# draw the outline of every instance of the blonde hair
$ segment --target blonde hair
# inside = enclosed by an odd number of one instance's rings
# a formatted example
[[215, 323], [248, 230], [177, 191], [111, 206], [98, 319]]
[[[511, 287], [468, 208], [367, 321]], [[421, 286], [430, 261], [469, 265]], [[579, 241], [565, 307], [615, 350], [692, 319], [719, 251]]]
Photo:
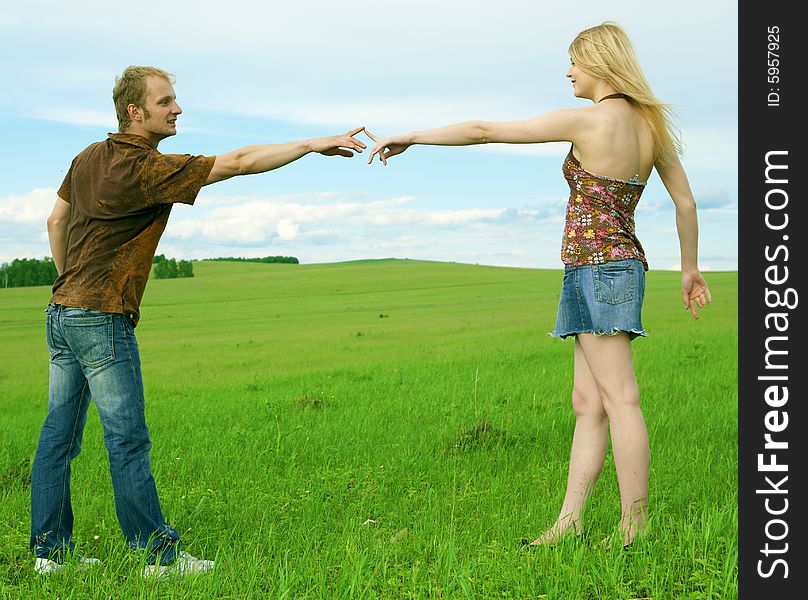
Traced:
[[147, 78], [151, 76], [161, 77], [173, 85], [174, 81], [173, 75], [159, 68], [144, 66], [129, 66], [123, 72], [121, 76], [115, 78], [115, 85], [113, 89], [113, 98], [120, 132], [124, 132], [132, 124], [128, 112], [128, 105], [133, 104], [140, 107], [144, 106], [148, 89], [147, 84]]
[[634, 107], [641, 113], [650, 127], [653, 141], [655, 163], [665, 165], [683, 151], [678, 131], [673, 122], [673, 112], [670, 106], [657, 99], [654, 95], [641, 69], [632, 45], [625, 31], [616, 22], [606, 21], [600, 25], [592, 27], [580, 32], [569, 46], [569, 54], [576, 66], [586, 73], [604, 80], [612, 86], [617, 92], [625, 94]]

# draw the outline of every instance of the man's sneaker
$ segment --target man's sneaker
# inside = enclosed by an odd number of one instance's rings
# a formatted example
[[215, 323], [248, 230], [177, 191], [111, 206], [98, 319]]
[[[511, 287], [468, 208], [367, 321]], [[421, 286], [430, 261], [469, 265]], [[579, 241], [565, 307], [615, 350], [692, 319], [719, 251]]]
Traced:
[[181, 551], [174, 562], [169, 565], [147, 565], [144, 569], [143, 573], [144, 577], [163, 577], [175, 575], [181, 576], [204, 573], [212, 570], [215, 564], [214, 561], [198, 559], [186, 552]]
[[82, 571], [93, 566], [100, 564], [101, 560], [93, 558], [82, 558], [77, 561], [62, 563], [58, 563], [50, 559], [37, 557], [35, 560], [34, 571], [40, 574], [45, 574], [57, 572], [67, 568], [73, 568], [77, 571]]

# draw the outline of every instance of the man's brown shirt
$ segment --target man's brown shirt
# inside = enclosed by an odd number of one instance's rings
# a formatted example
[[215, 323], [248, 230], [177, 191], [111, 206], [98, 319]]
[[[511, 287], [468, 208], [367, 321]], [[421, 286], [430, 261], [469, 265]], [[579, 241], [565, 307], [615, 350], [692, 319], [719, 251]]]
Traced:
[[168, 154], [161, 154], [148, 139], [133, 134], [109, 134], [107, 140], [93, 144], [76, 156], [58, 192], [59, 197], [70, 205], [64, 272], [54, 282], [51, 303], [127, 315], [136, 325], [140, 316], [139, 307], [148, 279], [157, 245], [166, 226], [173, 203], [193, 204], [213, 167], [215, 157]]

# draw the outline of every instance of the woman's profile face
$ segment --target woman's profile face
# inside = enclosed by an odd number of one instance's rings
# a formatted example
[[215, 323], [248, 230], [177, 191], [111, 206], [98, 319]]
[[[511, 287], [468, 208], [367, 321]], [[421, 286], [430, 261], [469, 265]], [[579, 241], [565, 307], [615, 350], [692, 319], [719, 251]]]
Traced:
[[569, 78], [573, 85], [573, 93], [575, 97], [586, 98], [591, 99], [594, 90], [594, 86], [597, 78], [589, 74], [578, 68], [572, 58], [570, 58], [570, 66], [565, 75]]

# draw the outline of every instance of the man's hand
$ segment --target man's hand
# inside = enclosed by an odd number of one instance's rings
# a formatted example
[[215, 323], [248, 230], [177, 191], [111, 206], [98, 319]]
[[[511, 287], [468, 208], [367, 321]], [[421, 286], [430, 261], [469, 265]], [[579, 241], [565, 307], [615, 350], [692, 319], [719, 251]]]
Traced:
[[361, 153], [367, 146], [362, 142], [354, 137], [357, 134], [362, 131], [365, 127], [360, 127], [349, 131], [342, 135], [317, 138], [310, 140], [311, 148], [313, 151], [326, 156], [338, 156], [350, 157], [354, 156], [354, 152]]
[[689, 310], [695, 319], [699, 318], [697, 311], [696, 305], [703, 309], [706, 305], [712, 301], [711, 295], [706, 283], [699, 271], [682, 272], [682, 282], [681, 293], [685, 308]]
[[377, 155], [382, 163], [386, 166], [388, 158], [403, 153], [411, 144], [405, 141], [402, 136], [394, 136], [382, 139], [378, 138], [365, 129], [365, 134], [377, 144], [373, 147], [369, 157], [368, 164], [372, 162], [375, 155]]

